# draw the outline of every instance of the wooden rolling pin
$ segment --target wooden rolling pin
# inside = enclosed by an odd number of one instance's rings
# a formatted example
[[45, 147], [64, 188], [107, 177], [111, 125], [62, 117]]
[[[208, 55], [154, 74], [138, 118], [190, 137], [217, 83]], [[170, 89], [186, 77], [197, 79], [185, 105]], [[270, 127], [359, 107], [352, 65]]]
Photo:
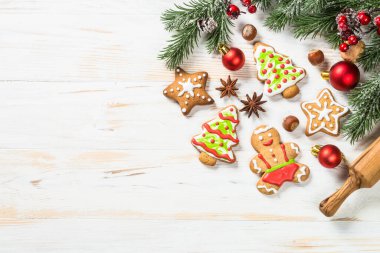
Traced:
[[339, 190], [329, 197], [324, 200], [320, 203], [320, 210], [325, 216], [329, 217], [333, 216], [348, 196], [353, 192], [358, 189], [363, 188], [370, 188], [378, 182], [380, 178], [380, 136], [349, 166], [349, 176], [345, 183]]

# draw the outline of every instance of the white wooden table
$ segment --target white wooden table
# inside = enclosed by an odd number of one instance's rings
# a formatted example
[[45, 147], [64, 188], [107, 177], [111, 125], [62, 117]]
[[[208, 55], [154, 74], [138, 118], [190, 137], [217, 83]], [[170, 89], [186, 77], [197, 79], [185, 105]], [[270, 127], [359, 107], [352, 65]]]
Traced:
[[[264, 14], [247, 15], [237, 19], [233, 44], [245, 52], [247, 60], [245, 67], [239, 72], [229, 73], [221, 64], [220, 55], [207, 55], [201, 46], [182, 67], [190, 72], [204, 70], [209, 73], [208, 91], [216, 101], [215, 105], [196, 108], [187, 118], [181, 115], [179, 106], [162, 95], [162, 89], [173, 80], [174, 72], [166, 69], [163, 62], [157, 60], [157, 54], [169, 38], [159, 19], [161, 12], [173, 6], [173, 1], [91, 0], [0, 0], [0, 7], [0, 183], [0, 252], [219, 252], [380, 252], [380, 185], [353, 193], [334, 218], [326, 218], [318, 210], [319, 202], [340, 187], [346, 176], [343, 168], [330, 170], [321, 167], [309, 151], [311, 145], [332, 143], [339, 146], [351, 162], [371, 141], [371, 137], [353, 147], [342, 138], [334, 138], [322, 134], [307, 138], [303, 132], [306, 120], [299, 106], [300, 101], [313, 99], [321, 89], [330, 85], [319, 77], [320, 70], [307, 62], [307, 52], [314, 47], [325, 51], [328, 62], [324, 68], [339, 60], [339, 54], [320, 39], [301, 41], [295, 40], [289, 31], [276, 34], [263, 27]], [[202, 123], [215, 116], [218, 109], [229, 104], [241, 105], [237, 98], [219, 99], [218, 80], [230, 74], [238, 79], [239, 96], [262, 90], [262, 86], [257, 80], [252, 54], [252, 45], [241, 38], [240, 29], [246, 23], [253, 23], [258, 29], [258, 40], [273, 45], [278, 51], [291, 56], [296, 64], [307, 68], [308, 76], [301, 84], [301, 96], [288, 102], [277, 96], [265, 104], [266, 111], [259, 119], [240, 114], [241, 123], [238, 129], [241, 144], [235, 148], [238, 161], [235, 165], [221, 164], [215, 168], [207, 168], [198, 161], [198, 153], [190, 143], [191, 136], [200, 132]], [[276, 197], [268, 197], [259, 193], [255, 187], [258, 177], [250, 172], [248, 162], [255, 153], [250, 144], [250, 136], [254, 127], [263, 123], [278, 127], [284, 141], [295, 141], [303, 148], [301, 162], [309, 165], [312, 171], [311, 180], [304, 186], [286, 185]], [[281, 126], [283, 116], [294, 114], [300, 118], [301, 126], [293, 133], [286, 133]], [[334, 91], [337, 100], [344, 105], [347, 101], [345, 94]]]

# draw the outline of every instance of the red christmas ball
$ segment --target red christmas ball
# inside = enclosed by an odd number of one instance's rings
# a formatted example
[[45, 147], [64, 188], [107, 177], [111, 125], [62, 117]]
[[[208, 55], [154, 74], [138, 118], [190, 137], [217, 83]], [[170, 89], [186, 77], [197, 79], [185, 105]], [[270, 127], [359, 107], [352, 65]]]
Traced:
[[380, 14], [378, 17], [377, 15], [374, 19], [374, 24], [378, 27], [380, 27]]
[[254, 13], [257, 11], [257, 7], [254, 5], [250, 5], [248, 8], [248, 12], [253, 14]]
[[338, 24], [340, 22], [347, 23], [347, 17], [344, 15], [340, 15], [337, 20]]
[[371, 17], [370, 16], [367, 12], [363, 11], [359, 11], [357, 15], [357, 19], [359, 20], [360, 24], [364, 25], [368, 25], [371, 21]]
[[240, 49], [235, 47], [231, 47], [226, 54], [223, 55], [222, 60], [224, 66], [227, 69], [234, 71], [241, 69], [244, 65], [245, 61], [245, 57], [244, 53]]
[[351, 45], [356, 45], [358, 42], [358, 38], [354, 35], [350, 35], [347, 40], [348, 40], [348, 44]]
[[340, 61], [332, 66], [330, 70], [329, 77], [331, 85], [336, 89], [342, 91], [348, 91], [356, 87], [360, 79], [360, 73], [358, 67], [354, 64], [350, 62], [346, 61]]
[[241, 4], [246, 7], [251, 5], [251, 0], [241, 0]]
[[232, 19], [237, 19], [240, 14], [240, 10], [236, 5], [230, 4], [227, 9], [227, 12], [226, 12], [228, 16]]
[[342, 52], [346, 52], [349, 48], [349, 45], [345, 43], [341, 43], [339, 46], [339, 50]]
[[340, 150], [335, 146], [330, 144], [322, 147], [318, 153], [318, 159], [321, 165], [327, 168], [333, 168], [337, 166], [341, 163], [342, 159], [342, 154]]

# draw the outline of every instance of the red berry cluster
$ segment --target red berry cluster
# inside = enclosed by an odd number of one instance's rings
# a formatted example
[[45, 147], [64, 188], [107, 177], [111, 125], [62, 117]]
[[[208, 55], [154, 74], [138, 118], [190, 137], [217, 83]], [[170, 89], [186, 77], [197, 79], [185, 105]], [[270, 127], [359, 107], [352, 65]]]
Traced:
[[336, 21], [338, 28], [340, 36], [343, 42], [340, 44], [339, 48], [341, 52], [346, 52], [351, 45], [356, 45], [363, 36], [367, 33], [375, 29], [380, 36], [380, 15], [376, 16], [373, 20], [373, 24], [370, 23], [372, 19], [370, 14], [374, 12], [366, 11], [360, 11], [356, 12], [351, 9], [346, 9], [336, 17]]
[[[233, 4], [229, 4], [227, 8], [226, 14], [232, 19], [237, 19], [240, 14], [245, 12], [240, 11], [239, 7]], [[252, 4], [251, 0], [240, 0], [242, 5], [246, 7], [247, 7], [248, 12], [253, 14], [254, 13], [256, 12], [257, 8], [254, 4]]]

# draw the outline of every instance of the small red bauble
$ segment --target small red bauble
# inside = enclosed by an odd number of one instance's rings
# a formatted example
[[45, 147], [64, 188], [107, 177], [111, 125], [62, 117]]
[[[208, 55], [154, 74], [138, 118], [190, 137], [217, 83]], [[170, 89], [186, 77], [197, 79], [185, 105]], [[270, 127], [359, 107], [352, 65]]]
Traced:
[[354, 35], [350, 35], [347, 40], [348, 40], [348, 44], [351, 45], [356, 45], [358, 42], [358, 38]]
[[370, 16], [367, 12], [363, 11], [359, 11], [357, 15], [357, 19], [359, 20], [360, 24], [364, 25], [368, 25], [371, 21], [371, 17]]
[[348, 30], [348, 27], [346, 23], [344, 22], [340, 22], [338, 23], [338, 27], [341, 31], [345, 31]]
[[349, 49], [349, 45], [345, 43], [341, 43], [339, 47], [339, 49], [341, 52], [345, 52]]
[[227, 12], [226, 12], [228, 16], [232, 19], [237, 19], [240, 14], [240, 10], [236, 5], [230, 4], [227, 9]]
[[251, 5], [251, 0], [241, 0], [241, 4], [246, 7]]
[[336, 89], [342, 91], [348, 91], [356, 87], [360, 79], [360, 73], [358, 67], [354, 64], [350, 62], [346, 61], [340, 61], [332, 66], [329, 73], [329, 77], [331, 85]]
[[333, 168], [337, 166], [341, 163], [342, 159], [342, 154], [340, 150], [336, 146], [329, 144], [330, 145], [326, 145], [321, 148], [318, 153], [318, 159], [321, 165], [327, 168]]
[[377, 33], [380, 37], [380, 27], [378, 27], [377, 29]]
[[380, 16], [376, 16], [374, 19], [374, 24], [378, 27], [380, 27]]
[[347, 17], [344, 15], [340, 15], [338, 18], [337, 22], [339, 23], [340, 22], [347, 23]]
[[254, 13], [257, 11], [257, 7], [254, 5], [250, 5], [248, 8], [248, 12], [253, 14]]
[[230, 48], [224, 45], [223, 45], [219, 47], [219, 51], [223, 54], [222, 58], [222, 62], [224, 66], [228, 69], [232, 71], [236, 71], [240, 69], [244, 66], [245, 62], [245, 56], [243, 52], [238, 48]]

